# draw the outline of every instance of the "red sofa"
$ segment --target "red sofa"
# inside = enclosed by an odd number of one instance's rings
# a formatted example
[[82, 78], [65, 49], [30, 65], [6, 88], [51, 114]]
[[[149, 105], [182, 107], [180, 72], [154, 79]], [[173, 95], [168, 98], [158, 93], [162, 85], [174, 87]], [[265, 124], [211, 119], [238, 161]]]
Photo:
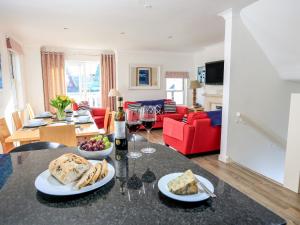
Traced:
[[[154, 128], [162, 128], [163, 126], [163, 122], [165, 118], [171, 118], [177, 121], [182, 121], [182, 119], [188, 112], [188, 108], [185, 106], [176, 106], [176, 112], [172, 113], [165, 113], [158, 115], [157, 116], [157, 120], [153, 127]], [[127, 101], [125, 102], [124, 103], [124, 109], [127, 109], [129, 104], [133, 104], [138, 102], [133, 102]]]
[[[104, 121], [106, 110], [105, 108], [100, 108], [92, 107], [90, 111], [91, 115], [94, 120], [96, 124], [98, 129], [100, 129], [104, 127]], [[77, 103], [73, 103], [72, 107], [74, 111], [77, 111], [78, 109], [78, 105]]]
[[170, 118], [166, 118], [163, 123], [163, 137], [165, 144], [174, 148], [178, 151], [185, 155], [208, 152], [218, 150], [220, 149], [221, 131], [221, 126], [211, 126], [211, 120], [205, 112], [197, 112], [195, 113], [190, 113], [187, 119], [187, 123], [176, 121]]

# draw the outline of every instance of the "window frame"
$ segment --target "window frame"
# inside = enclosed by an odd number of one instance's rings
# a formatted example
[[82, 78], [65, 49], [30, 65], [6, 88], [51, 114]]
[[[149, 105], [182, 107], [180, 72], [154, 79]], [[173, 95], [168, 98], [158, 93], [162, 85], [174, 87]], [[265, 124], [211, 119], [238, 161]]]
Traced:
[[[67, 77], [67, 67], [72, 64], [78, 66], [79, 64], [79, 72], [80, 70], [78, 83], [79, 91], [77, 92], [68, 92], [68, 84], [67, 80], [65, 81], [66, 95], [70, 95], [71, 99], [73, 94], [74, 95], [79, 94], [79, 98], [84, 100], [84, 101], [88, 100], [88, 95], [91, 95], [96, 94], [98, 101], [96, 99], [95, 105], [91, 105], [91, 107], [100, 107], [102, 106], [101, 93], [102, 90], [101, 77], [100, 61], [91, 59], [87, 60], [75, 59], [66, 59], [65, 62], [65, 80]], [[99, 91], [94, 92], [90, 91], [89, 90], [87, 77], [88, 77], [86, 64], [88, 63], [96, 63], [99, 67], [99, 74], [100, 78]], [[87, 98], [87, 99], [85, 99], [83, 98]]]
[[[182, 92], [183, 94], [183, 103], [181, 104], [179, 104], [176, 102], [177, 105], [186, 105], [187, 101], [187, 80], [189, 79], [185, 78], [166, 78], [166, 85], [165, 89], [166, 91], [166, 95], [168, 95], [168, 92], [171, 92], [173, 102], [174, 100], [175, 102], [174, 97], [174, 93], [177, 92]], [[182, 81], [182, 85], [183, 89], [181, 90], [168, 90], [167, 87], [167, 79], [181, 79]]]

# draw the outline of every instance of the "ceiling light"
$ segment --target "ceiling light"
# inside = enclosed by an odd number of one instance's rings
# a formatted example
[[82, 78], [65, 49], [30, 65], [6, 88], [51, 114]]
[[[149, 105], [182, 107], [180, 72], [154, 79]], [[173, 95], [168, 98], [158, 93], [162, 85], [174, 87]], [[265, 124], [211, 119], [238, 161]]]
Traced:
[[167, 37], [169, 38], [167, 39], [172, 39], [174, 37], [171, 35]]
[[124, 35], [125, 35], [125, 32], [122, 32], [119, 34]]
[[65, 30], [66, 30], [70, 29], [67, 27], [62, 28]]
[[147, 9], [151, 9], [152, 7], [152, 6], [149, 0], [144, 0], [144, 7]]

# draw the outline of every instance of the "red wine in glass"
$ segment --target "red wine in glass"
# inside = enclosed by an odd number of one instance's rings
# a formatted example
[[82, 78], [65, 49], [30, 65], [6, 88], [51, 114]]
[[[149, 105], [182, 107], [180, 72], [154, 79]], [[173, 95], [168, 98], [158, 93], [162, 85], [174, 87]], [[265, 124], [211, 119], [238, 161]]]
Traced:
[[129, 133], [135, 133], [140, 129], [141, 123], [140, 121], [135, 121], [133, 122], [127, 121], [126, 124], [127, 129], [128, 127]]
[[155, 118], [145, 119], [146, 118], [142, 119], [142, 125], [144, 126], [146, 130], [151, 130], [155, 123]]

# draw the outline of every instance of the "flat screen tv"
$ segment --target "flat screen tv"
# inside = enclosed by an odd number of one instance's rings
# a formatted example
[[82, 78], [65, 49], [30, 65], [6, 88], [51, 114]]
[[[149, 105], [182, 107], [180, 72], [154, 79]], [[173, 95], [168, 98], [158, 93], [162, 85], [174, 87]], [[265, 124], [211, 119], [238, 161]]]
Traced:
[[206, 73], [205, 78], [205, 83], [209, 85], [221, 85], [223, 84], [224, 68], [224, 60], [221, 61], [211, 62], [206, 63], [205, 66]]

